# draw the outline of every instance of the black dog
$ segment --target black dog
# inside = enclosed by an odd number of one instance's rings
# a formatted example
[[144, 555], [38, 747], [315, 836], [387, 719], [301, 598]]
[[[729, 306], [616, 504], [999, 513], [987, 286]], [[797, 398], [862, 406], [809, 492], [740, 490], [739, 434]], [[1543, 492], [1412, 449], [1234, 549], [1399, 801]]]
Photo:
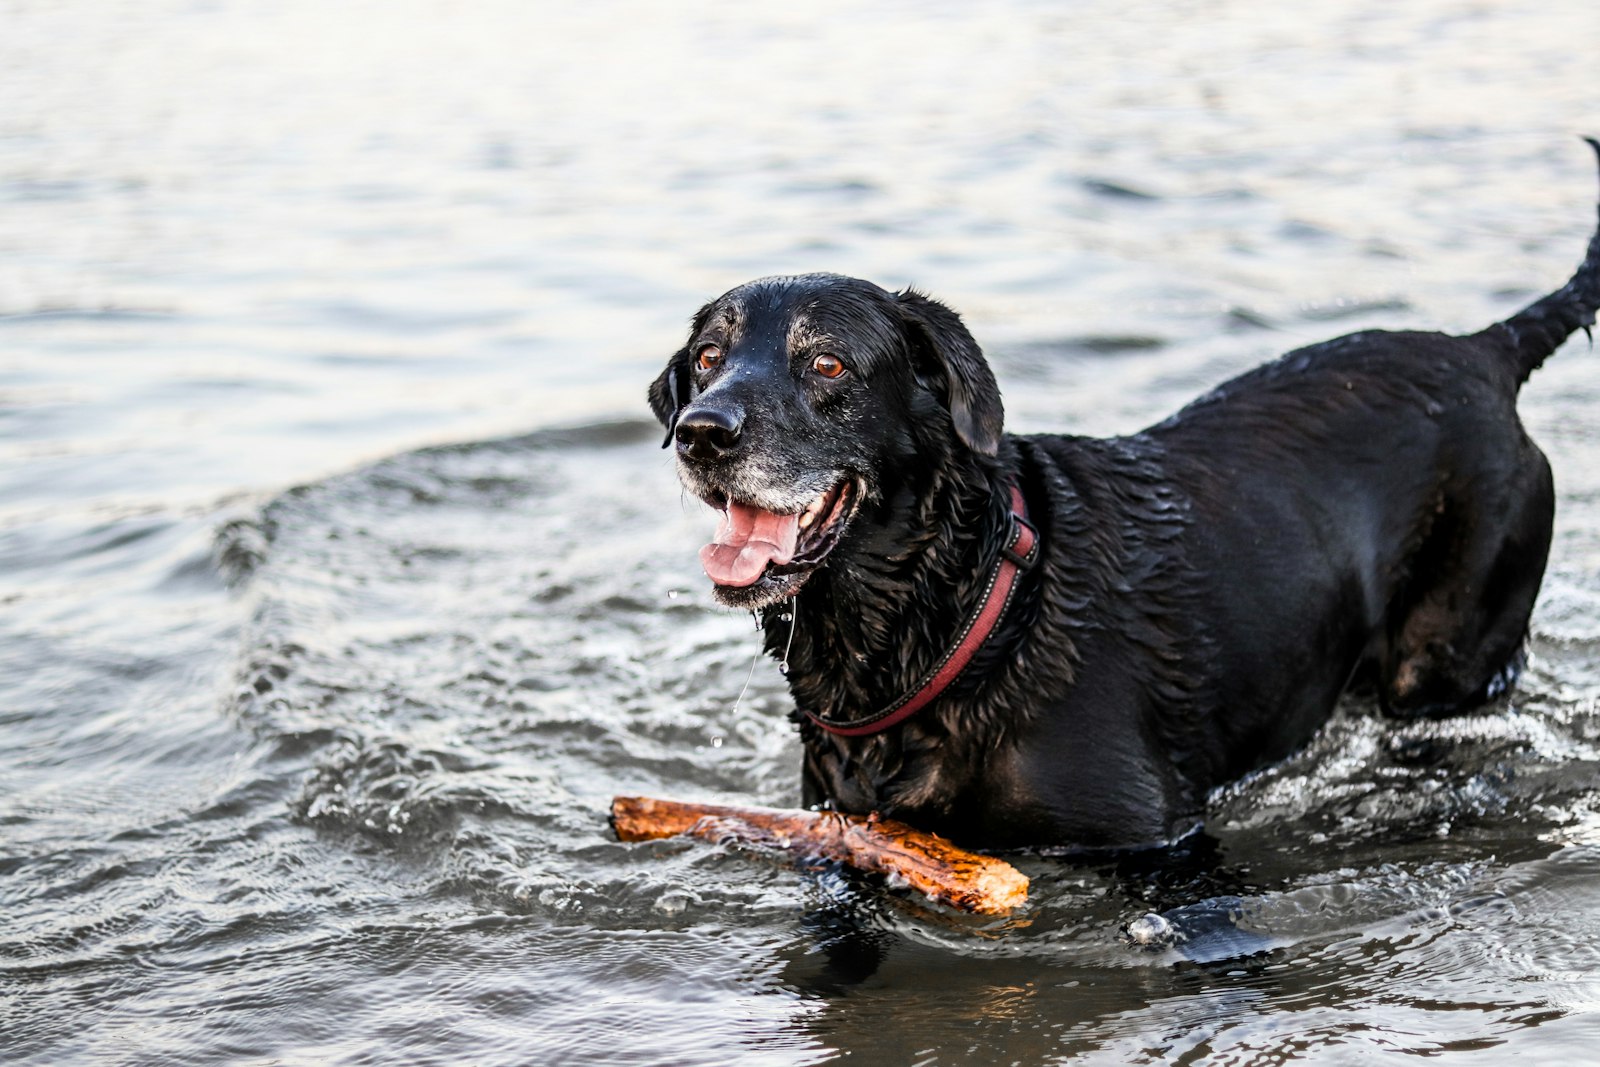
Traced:
[[1391, 715], [1445, 715], [1493, 698], [1514, 680], [1551, 538], [1553, 491], [1548, 463], [1521, 427], [1514, 404], [1522, 381], [1600, 306], [1600, 231], [1567, 286], [1474, 336], [1368, 330], [1302, 349], [1227, 383], [1158, 425], [1123, 439], [1003, 435], [1000, 393], [979, 348], [954, 312], [929, 298], [835, 275], [766, 278], [729, 291], [696, 314], [689, 339], [648, 391], [687, 488], [723, 513], [721, 529], [700, 555], [721, 603], [762, 613], [768, 651], [785, 659], [805, 749], [804, 800], [852, 812], [881, 812], [976, 846], [1140, 847], [1170, 842], [1198, 826], [1208, 790], [1303, 745], [1352, 682], [1370, 683]]

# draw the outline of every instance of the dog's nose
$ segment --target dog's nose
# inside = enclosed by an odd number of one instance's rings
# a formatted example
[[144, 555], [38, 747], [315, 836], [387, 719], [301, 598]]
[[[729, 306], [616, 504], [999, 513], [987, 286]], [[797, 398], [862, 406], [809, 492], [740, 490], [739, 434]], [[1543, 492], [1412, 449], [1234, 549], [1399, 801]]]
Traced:
[[742, 420], [735, 415], [715, 408], [695, 408], [682, 414], [677, 424], [675, 434], [679, 452], [689, 458], [704, 461], [712, 461], [723, 457], [737, 446], [741, 435]]

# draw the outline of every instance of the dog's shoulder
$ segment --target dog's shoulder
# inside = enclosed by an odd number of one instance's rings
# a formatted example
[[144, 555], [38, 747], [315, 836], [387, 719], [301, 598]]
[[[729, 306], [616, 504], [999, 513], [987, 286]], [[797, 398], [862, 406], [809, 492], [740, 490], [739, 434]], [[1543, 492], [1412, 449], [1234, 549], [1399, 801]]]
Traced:
[[[1167, 450], [1158, 438], [1145, 434], [1114, 438], [1092, 438], [1046, 434], [1016, 438], [1025, 480], [1044, 511], [1038, 518], [1046, 546], [1041, 566], [1045, 596], [1054, 606], [1053, 626], [1115, 633], [1156, 654], [1145, 663], [1174, 662], [1179, 648], [1194, 654], [1206, 639], [1193, 598], [1202, 584], [1196, 580], [1184, 539], [1193, 521], [1193, 507], [1181, 480], [1172, 477]], [[1182, 686], [1176, 677], [1168, 688], [1169, 695]]]

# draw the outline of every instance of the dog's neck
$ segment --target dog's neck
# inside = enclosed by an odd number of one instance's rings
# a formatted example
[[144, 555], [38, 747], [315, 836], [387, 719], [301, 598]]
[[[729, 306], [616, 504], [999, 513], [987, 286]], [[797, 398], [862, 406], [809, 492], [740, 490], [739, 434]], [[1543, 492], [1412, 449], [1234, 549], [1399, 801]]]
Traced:
[[965, 455], [949, 466], [919, 465], [925, 471], [946, 471], [922, 484], [908, 483], [889, 489], [856, 530], [848, 554], [816, 572], [792, 601], [766, 610], [764, 617], [767, 651], [784, 661], [796, 706], [828, 717], [852, 719], [883, 709], [908, 694], [957, 641], [964, 622], [981, 602], [993, 567], [1011, 531], [1010, 482], [998, 465]]

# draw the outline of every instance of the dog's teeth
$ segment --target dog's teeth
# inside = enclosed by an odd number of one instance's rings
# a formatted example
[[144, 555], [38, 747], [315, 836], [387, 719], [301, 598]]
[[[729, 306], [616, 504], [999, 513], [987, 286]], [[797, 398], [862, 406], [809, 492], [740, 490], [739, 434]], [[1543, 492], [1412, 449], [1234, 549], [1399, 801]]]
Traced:
[[819, 516], [826, 499], [825, 495], [815, 501], [802, 512], [799, 519], [799, 527], [804, 529], [810, 526]]

